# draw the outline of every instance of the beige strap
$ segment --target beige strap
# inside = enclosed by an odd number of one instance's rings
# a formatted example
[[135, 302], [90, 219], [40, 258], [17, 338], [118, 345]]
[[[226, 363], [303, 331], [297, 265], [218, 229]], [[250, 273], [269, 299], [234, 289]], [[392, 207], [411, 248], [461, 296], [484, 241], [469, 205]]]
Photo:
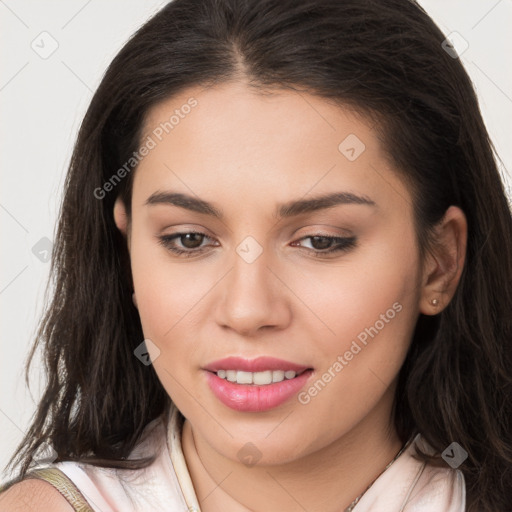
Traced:
[[48, 482], [59, 491], [62, 496], [67, 500], [76, 512], [94, 512], [74, 483], [58, 468], [42, 468], [29, 471], [24, 478], [36, 478], [44, 480]]

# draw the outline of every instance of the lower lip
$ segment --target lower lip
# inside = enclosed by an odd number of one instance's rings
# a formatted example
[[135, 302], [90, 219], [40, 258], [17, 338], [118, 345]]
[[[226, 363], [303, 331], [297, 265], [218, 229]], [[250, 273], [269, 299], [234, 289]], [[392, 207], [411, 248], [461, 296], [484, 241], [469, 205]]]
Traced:
[[312, 370], [307, 370], [298, 376], [292, 379], [286, 379], [280, 382], [266, 385], [243, 385], [231, 382], [225, 379], [220, 378], [213, 372], [206, 371], [206, 375], [209, 387], [217, 398], [225, 405], [237, 411], [246, 412], [262, 412], [277, 407], [285, 402], [300, 391], [312, 373]]

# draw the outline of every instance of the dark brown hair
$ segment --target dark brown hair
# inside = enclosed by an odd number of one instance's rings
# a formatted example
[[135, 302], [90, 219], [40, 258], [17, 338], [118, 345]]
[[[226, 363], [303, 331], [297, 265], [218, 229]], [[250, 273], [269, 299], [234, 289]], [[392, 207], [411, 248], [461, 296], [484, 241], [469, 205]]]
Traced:
[[134, 169], [100, 200], [95, 194], [130, 157], [141, 143], [141, 128], [149, 108], [191, 86], [243, 79], [256, 89], [290, 89], [309, 92], [346, 105], [378, 121], [376, 127], [396, 168], [409, 183], [414, 200], [415, 223], [422, 254], [430, 248], [429, 234], [451, 204], [464, 210], [469, 224], [466, 263], [454, 298], [440, 314], [432, 317], [420, 315], [408, 356], [400, 372], [394, 410], [395, 424], [403, 442], [417, 431], [440, 453], [455, 440], [470, 454], [460, 468], [466, 479], [468, 511], [490, 512], [510, 510], [512, 482], [512, 217], [490, 142], [471, 83], [459, 59], [448, 54], [441, 46], [445, 36], [422, 9], [411, 0], [175, 0], [167, 5], [135, 33], [109, 66], [81, 125], [68, 172], [51, 267], [53, 292], [27, 363], [27, 373], [38, 343], [43, 345], [48, 382], [32, 424], [9, 465], [21, 465], [20, 478], [25, 474], [35, 451], [46, 441], [59, 453], [56, 461], [75, 460], [111, 467], [142, 467], [147, 461], [124, 461], [146, 425], [163, 412], [169, 400], [152, 366], [143, 366], [133, 353], [144, 338], [138, 313], [132, 302], [132, 283], [126, 242], [113, 222], [113, 204], [120, 194], [130, 215]]

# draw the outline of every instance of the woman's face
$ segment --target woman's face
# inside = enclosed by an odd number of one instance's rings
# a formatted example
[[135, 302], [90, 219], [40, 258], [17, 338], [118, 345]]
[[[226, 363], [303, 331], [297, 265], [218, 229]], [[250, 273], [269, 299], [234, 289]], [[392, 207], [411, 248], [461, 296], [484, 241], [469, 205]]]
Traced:
[[340, 438], [391, 425], [390, 412], [397, 376], [405, 357], [418, 315], [421, 292], [421, 268], [414, 228], [411, 194], [386, 159], [378, 137], [365, 120], [316, 96], [283, 90], [264, 96], [237, 82], [206, 89], [192, 88], [154, 107], [147, 116], [142, 143], [147, 146], [134, 178], [129, 246], [136, 299], [143, 329], [159, 380], [199, 437], [220, 454], [233, 460], [251, 458], [270, 464], [292, 461], [326, 447]]

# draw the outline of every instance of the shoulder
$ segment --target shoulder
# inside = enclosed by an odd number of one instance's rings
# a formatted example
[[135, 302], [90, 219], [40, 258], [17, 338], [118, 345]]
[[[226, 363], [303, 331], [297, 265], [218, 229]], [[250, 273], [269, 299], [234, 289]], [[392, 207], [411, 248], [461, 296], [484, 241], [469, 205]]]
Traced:
[[[141, 438], [128, 458], [155, 456], [154, 460], [149, 466], [139, 469], [120, 469], [89, 464], [79, 461], [65, 461], [39, 466], [30, 471], [31, 475], [19, 481], [0, 487], [0, 512], [33, 511], [71, 512], [75, 510], [90, 511], [98, 509], [104, 512], [113, 512], [112, 504], [116, 504], [116, 510], [130, 511], [135, 510], [156, 510], [165, 509], [165, 502], [181, 507], [179, 485], [174, 485], [176, 477], [168, 463], [169, 456], [165, 449], [166, 439], [166, 430], [160, 417], [148, 424]], [[154, 495], [148, 495], [148, 487], [158, 490]]]
[[462, 471], [449, 468], [442, 468], [430, 466], [426, 464], [417, 483], [411, 491], [408, 503], [415, 510], [424, 511], [422, 510], [464, 511], [466, 498], [465, 480]]
[[[414, 483], [410, 488], [407, 503], [411, 510], [423, 511], [436, 510], [450, 512], [460, 512], [465, 510], [466, 496], [465, 480], [462, 471], [448, 466], [433, 466], [423, 462]], [[434, 454], [435, 452], [422, 436], [418, 435], [415, 440], [415, 448], [419, 448], [423, 453]]]
[[50, 512], [73, 512], [74, 509], [60, 493], [57, 489], [53, 487], [50, 483], [43, 480], [35, 479], [27, 479], [16, 483], [0, 494], [0, 512], [29, 512], [33, 511], [42, 512], [46, 511]]
[[400, 510], [406, 512], [465, 512], [465, 486], [463, 474], [459, 471], [448, 467], [435, 467], [428, 464], [418, 456], [417, 448], [429, 453], [433, 451], [423, 438], [418, 434], [396, 460], [392, 462], [363, 495], [361, 499], [355, 507], [354, 512], [369, 512], [373, 510]]

